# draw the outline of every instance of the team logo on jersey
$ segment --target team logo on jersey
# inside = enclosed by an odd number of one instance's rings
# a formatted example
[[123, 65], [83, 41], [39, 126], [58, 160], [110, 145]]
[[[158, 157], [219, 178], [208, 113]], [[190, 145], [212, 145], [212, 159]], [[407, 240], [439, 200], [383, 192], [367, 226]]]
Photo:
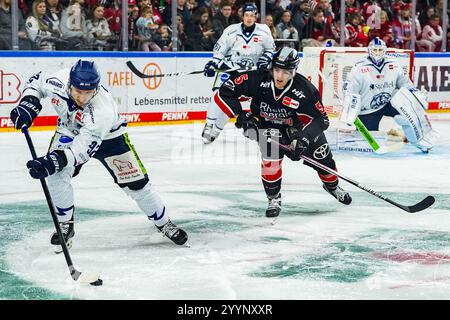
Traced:
[[313, 154], [315, 159], [320, 160], [325, 158], [329, 155], [330, 151], [330, 149], [327, 143], [325, 143], [316, 149]]
[[253, 39], [253, 42], [257, 43], [262, 41], [260, 38], [255, 36]]
[[322, 113], [324, 113], [325, 110], [323, 105], [318, 101], [317, 101], [315, 105], [316, 108]]
[[298, 101], [293, 99], [289, 97], [284, 97], [282, 101], [282, 104], [290, 108], [297, 109], [299, 107], [299, 103]]
[[370, 71], [370, 67], [365, 67], [361, 68], [361, 73], [369, 73]]
[[305, 96], [303, 91], [295, 89], [293, 89], [292, 92], [294, 94], [299, 98], [301, 99], [302, 98], [306, 98], [306, 96]]
[[64, 85], [60, 80], [55, 77], [51, 77], [53, 78], [49, 78], [46, 80], [46, 84], [47, 83], [61, 89], [65, 86]]
[[270, 82], [262, 82], [260, 85], [260, 87], [265, 88], [269, 88], [270, 87], [270, 83], [272, 82], [268, 81]]
[[396, 68], [396, 66], [392, 64], [389, 64], [388, 67], [391, 71], [393, 69]]
[[390, 94], [386, 92], [382, 92], [382, 93], [375, 95], [370, 103], [370, 108], [374, 109], [380, 107], [384, 106], [385, 104], [389, 102], [391, 98], [391, 94]]
[[54, 98], [52, 98], [51, 101], [52, 104], [56, 106], [59, 106], [60, 102], [60, 99]]

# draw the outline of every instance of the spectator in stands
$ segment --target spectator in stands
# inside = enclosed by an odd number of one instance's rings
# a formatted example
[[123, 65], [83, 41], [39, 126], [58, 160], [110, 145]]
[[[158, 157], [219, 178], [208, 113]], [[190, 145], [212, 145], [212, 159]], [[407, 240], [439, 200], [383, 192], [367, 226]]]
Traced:
[[368, 43], [368, 34], [365, 33], [363, 27], [361, 14], [356, 12], [352, 12], [348, 16], [345, 32], [345, 46], [356, 47], [367, 47]]
[[436, 11], [434, 6], [428, 6], [425, 10], [420, 13], [418, 18], [421, 26], [422, 28], [425, 27], [426, 23], [427, 25], [431, 16], [436, 14]]
[[69, 48], [76, 50], [82, 50], [87, 48], [88, 43], [87, 39], [86, 22], [85, 14], [83, 6], [85, 0], [71, 0], [69, 6], [63, 11], [61, 19], [61, 29], [63, 38], [70, 42]]
[[279, 39], [291, 39], [292, 41], [282, 43], [283, 46], [288, 46], [292, 48], [298, 48], [298, 44], [299, 38], [298, 32], [294, 26], [293, 25], [291, 20], [292, 16], [291, 12], [288, 10], [284, 10], [281, 19], [280, 23], [277, 26], [277, 32], [279, 36]]
[[136, 23], [137, 30], [141, 40], [141, 46], [143, 51], [161, 51], [161, 48], [156, 44], [155, 39], [156, 34], [159, 26], [153, 19], [153, 12], [152, 8], [148, 7], [144, 7], [141, 11], [140, 16]]
[[[187, 1], [185, 0], [176, 0], [177, 2], [177, 14], [181, 16], [183, 21], [183, 25], [186, 27], [189, 23], [189, 20], [191, 16], [191, 13], [187, 5]], [[162, 15], [164, 23], [168, 25], [171, 25], [171, 16], [172, 18], [171, 9], [168, 5], [162, 14]]]
[[386, 43], [387, 47], [392, 47], [393, 45], [393, 40], [392, 25], [390, 21], [388, 20], [388, 16], [386, 11], [382, 10], [380, 13], [380, 23], [378, 24], [375, 23], [373, 27], [370, 29], [369, 34], [369, 40], [371, 40], [377, 37], [381, 39]]
[[185, 28], [183, 23], [182, 21], [182, 17], [179, 15], [177, 15], [177, 22], [178, 40], [178, 50], [183, 51], [185, 50], [185, 44], [187, 40], [187, 36], [185, 32]]
[[280, 0], [275, 0], [269, 12], [272, 14], [275, 26], [276, 24], [277, 26], [281, 19], [281, 17], [284, 11], [280, 4]]
[[105, 49], [110, 50], [113, 46], [113, 35], [111, 32], [107, 21], [104, 17], [104, 6], [96, 4], [92, 6], [90, 15], [89, 20], [86, 21], [86, 27], [87, 31], [88, 39], [92, 46], [95, 51], [97, 49], [101, 51]]
[[[393, 28], [394, 40], [394, 46], [401, 49], [410, 49], [410, 45], [412, 28], [411, 28], [413, 21], [411, 8], [411, 4], [404, 4], [401, 8], [400, 15], [394, 20], [392, 24]], [[415, 27], [415, 32], [417, 40], [416, 44], [420, 45], [419, 41], [421, 34], [421, 29], [420, 24], [417, 18], [414, 19]]]
[[185, 46], [187, 51], [212, 51], [215, 43], [214, 37], [215, 33], [212, 25], [209, 20], [209, 13], [208, 9], [204, 7], [201, 7], [196, 10], [192, 16], [189, 24], [186, 31], [188, 38]]
[[271, 32], [273, 39], [277, 39], [279, 38], [277, 29], [274, 25], [273, 16], [271, 14], [267, 14], [265, 23], [269, 28]]
[[293, 13], [292, 23], [299, 33], [299, 38], [302, 39], [304, 38], [303, 30], [304, 30], [310, 16], [310, 9], [309, 0], [300, 0], [302, 1], [296, 3], [295, 7], [296, 9], [294, 15]]
[[333, 35], [329, 33], [329, 29], [326, 24], [323, 11], [320, 7], [316, 7], [312, 14], [311, 18], [308, 22], [303, 31], [304, 38], [302, 41], [302, 47], [320, 47], [328, 45], [337, 45]]
[[158, 31], [155, 37], [155, 41], [158, 46], [163, 50], [161, 51], [171, 51], [172, 49], [172, 42], [171, 38], [172, 36], [167, 25], [163, 24], [162, 24], [160, 25], [159, 26]]
[[231, 16], [232, 14], [232, 7], [230, 2], [226, 0], [223, 0], [221, 4], [220, 5], [220, 11], [217, 15], [212, 18], [212, 25], [215, 33], [214, 34], [214, 40], [215, 42], [219, 39], [226, 27], [233, 23]]
[[34, 48], [41, 50], [55, 50], [55, 41], [57, 38], [51, 31], [51, 24], [50, 20], [46, 15], [46, 5], [45, 0], [35, 0], [32, 5], [32, 12], [30, 16], [26, 19], [26, 30], [29, 38], [34, 44]]
[[435, 14], [430, 17], [427, 25], [423, 28], [422, 35], [422, 40], [426, 40], [430, 42], [429, 51], [441, 52], [442, 46], [443, 34], [443, 30], [440, 24], [440, 17]]
[[59, 36], [63, 36], [60, 27], [61, 15], [63, 11], [63, 7], [60, 3], [59, 0], [46, 0], [46, 14], [49, 19], [50, 19], [51, 25], [51, 31], [54, 33], [59, 34]]
[[[137, 28], [136, 23], [139, 18], [139, 8], [136, 4], [135, 0], [128, 0], [128, 46], [130, 51], [135, 51], [140, 50], [140, 37], [139, 37]], [[118, 39], [117, 35], [115, 39]], [[116, 46], [117, 48], [117, 43]]]
[[[120, 36], [122, 20], [122, 11], [117, 0], [111, 0], [104, 3], [104, 17], [108, 22], [110, 31], [118, 38]], [[129, 2], [128, 3], [129, 11], [131, 6], [136, 6], [136, 0], [125, 0]]]
[[207, 6], [210, 18], [211, 17], [213, 17], [220, 13], [220, 8], [221, 0], [211, 0], [209, 5]]
[[367, 1], [363, 4], [361, 10], [360, 8], [360, 12], [364, 21], [369, 21], [369, 18], [374, 15], [379, 14], [379, 13], [382, 9], [381, 5], [378, 1], [372, 0], [374, 1]]
[[[157, 7], [158, 6], [153, 5], [150, 0], [140, 0], [138, 6], [140, 11], [145, 7], [152, 7], [153, 19], [158, 25], [161, 25], [163, 23], [163, 19]], [[170, 11], [170, 6], [169, 9]]]
[[[0, 0], [0, 50], [12, 50], [12, 28], [11, 5], [11, 0]], [[19, 26], [17, 35], [19, 39], [19, 49], [23, 50], [27, 50], [31, 49], [31, 42], [28, 38], [23, 17], [21, 12], [18, 12], [18, 26]]]

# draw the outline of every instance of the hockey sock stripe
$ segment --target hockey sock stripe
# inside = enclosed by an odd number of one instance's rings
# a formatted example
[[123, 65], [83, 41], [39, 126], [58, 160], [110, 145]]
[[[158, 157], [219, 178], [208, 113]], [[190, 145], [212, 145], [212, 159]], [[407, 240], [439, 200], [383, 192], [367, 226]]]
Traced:
[[281, 179], [282, 175], [282, 160], [272, 161], [266, 161], [262, 160], [261, 165], [261, 176], [264, 181], [269, 182], [275, 182]]
[[144, 175], [147, 174], [147, 170], [145, 168], [133, 146], [130, 141], [127, 133], [125, 133], [123, 134], [125, 141], [125, 142], [130, 149], [133, 153]]
[[219, 94], [219, 92], [216, 92], [214, 96], [214, 100], [215, 102], [219, 107], [227, 116], [231, 118], [235, 116], [232, 110], [222, 99]]

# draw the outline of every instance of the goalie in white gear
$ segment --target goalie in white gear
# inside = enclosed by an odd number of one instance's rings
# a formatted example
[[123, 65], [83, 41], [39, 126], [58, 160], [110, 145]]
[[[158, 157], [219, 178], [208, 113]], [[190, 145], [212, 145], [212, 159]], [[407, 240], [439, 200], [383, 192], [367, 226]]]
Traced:
[[352, 126], [357, 116], [369, 131], [379, 130], [379, 124], [383, 116], [392, 117], [402, 128], [408, 141], [424, 152], [428, 152], [432, 148], [437, 137], [437, 133], [433, 131], [425, 112], [428, 106], [424, 94], [416, 89], [412, 82], [395, 59], [386, 56], [387, 47], [382, 39], [374, 38], [368, 46], [368, 57], [359, 60], [352, 69], [349, 75], [348, 80], [344, 85], [344, 107], [339, 119]]
[[[74, 197], [71, 179], [79, 173], [82, 166], [92, 158], [98, 159], [108, 171], [118, 186], [129, 196], [136, 201], [140, 208], [164, 235], [177, 244], [182, 245], [187, 241], [187, 234], [171, 222], [165, 206], [161, 199], [150, 183], [147, 172], [139, 158], [125, 131], [126, 122], [118, 116], [118, 108], [112, 96], [100, 83], [100, 76], [94, 62], [79, 60], [72, 68], [61, 70], [53, 74], [40, 72], [31, 77], [25, 86], [20, 104], [11, 111], [11, 118], [17, 130], [25, 126], [30, 127], [42, 108], [41, 99], [49, 98], [58, 115], [57, 127], [46, 155], [27, 162], [30, 175], [36, 179], [47, 178], [49, 188], [65, 240], [69, 247], [74, 233]], [[51, 244], [56, 245], [58, 251], [61, 243], [55, 231], [51, 239]]]
[[[255, 67], [258, 69], [268, 69], [270, 65], [275, 47], [275, 43], [269, 28], [264, 24], [256, 23], [257, 15], [257, 6], [253, 3], [246, 3], [243, 7], [243, 22], [231, 25], [226, 28], [214, 47], [213, 54], [213, 59], [206, 64], [204, 70], [205, 76], [211, 77], [215, 77], [215, 81], [213, 85], [213, 93], [217, 91], [222, 83], [226, 81], [229, 77], [235, 75], [237, 71], [228, 73], [224, 72], [217, 72], [220, 70], [235, 69], [236, 68], [247, 69]], [[206, 144], [213, 142], [218, 136], [230, 118], [212, 100], [208, 106], [206, 123], [202, 133], [203, 142]]]

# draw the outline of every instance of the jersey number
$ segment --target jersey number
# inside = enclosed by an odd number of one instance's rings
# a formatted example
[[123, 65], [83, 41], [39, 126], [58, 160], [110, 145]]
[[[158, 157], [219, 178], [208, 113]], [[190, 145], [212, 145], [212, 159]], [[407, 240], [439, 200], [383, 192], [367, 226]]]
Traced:
[[240, 85], [243, 81], [248, 80], [248, 75], [246, 74], [244, 74], [240, 76], [234, 80], [235, 84]]
[[89, 146], [87, 152], [87, 154], [91, 157], [97, 152], [100, 146], [97, 142], [93, 141]]

